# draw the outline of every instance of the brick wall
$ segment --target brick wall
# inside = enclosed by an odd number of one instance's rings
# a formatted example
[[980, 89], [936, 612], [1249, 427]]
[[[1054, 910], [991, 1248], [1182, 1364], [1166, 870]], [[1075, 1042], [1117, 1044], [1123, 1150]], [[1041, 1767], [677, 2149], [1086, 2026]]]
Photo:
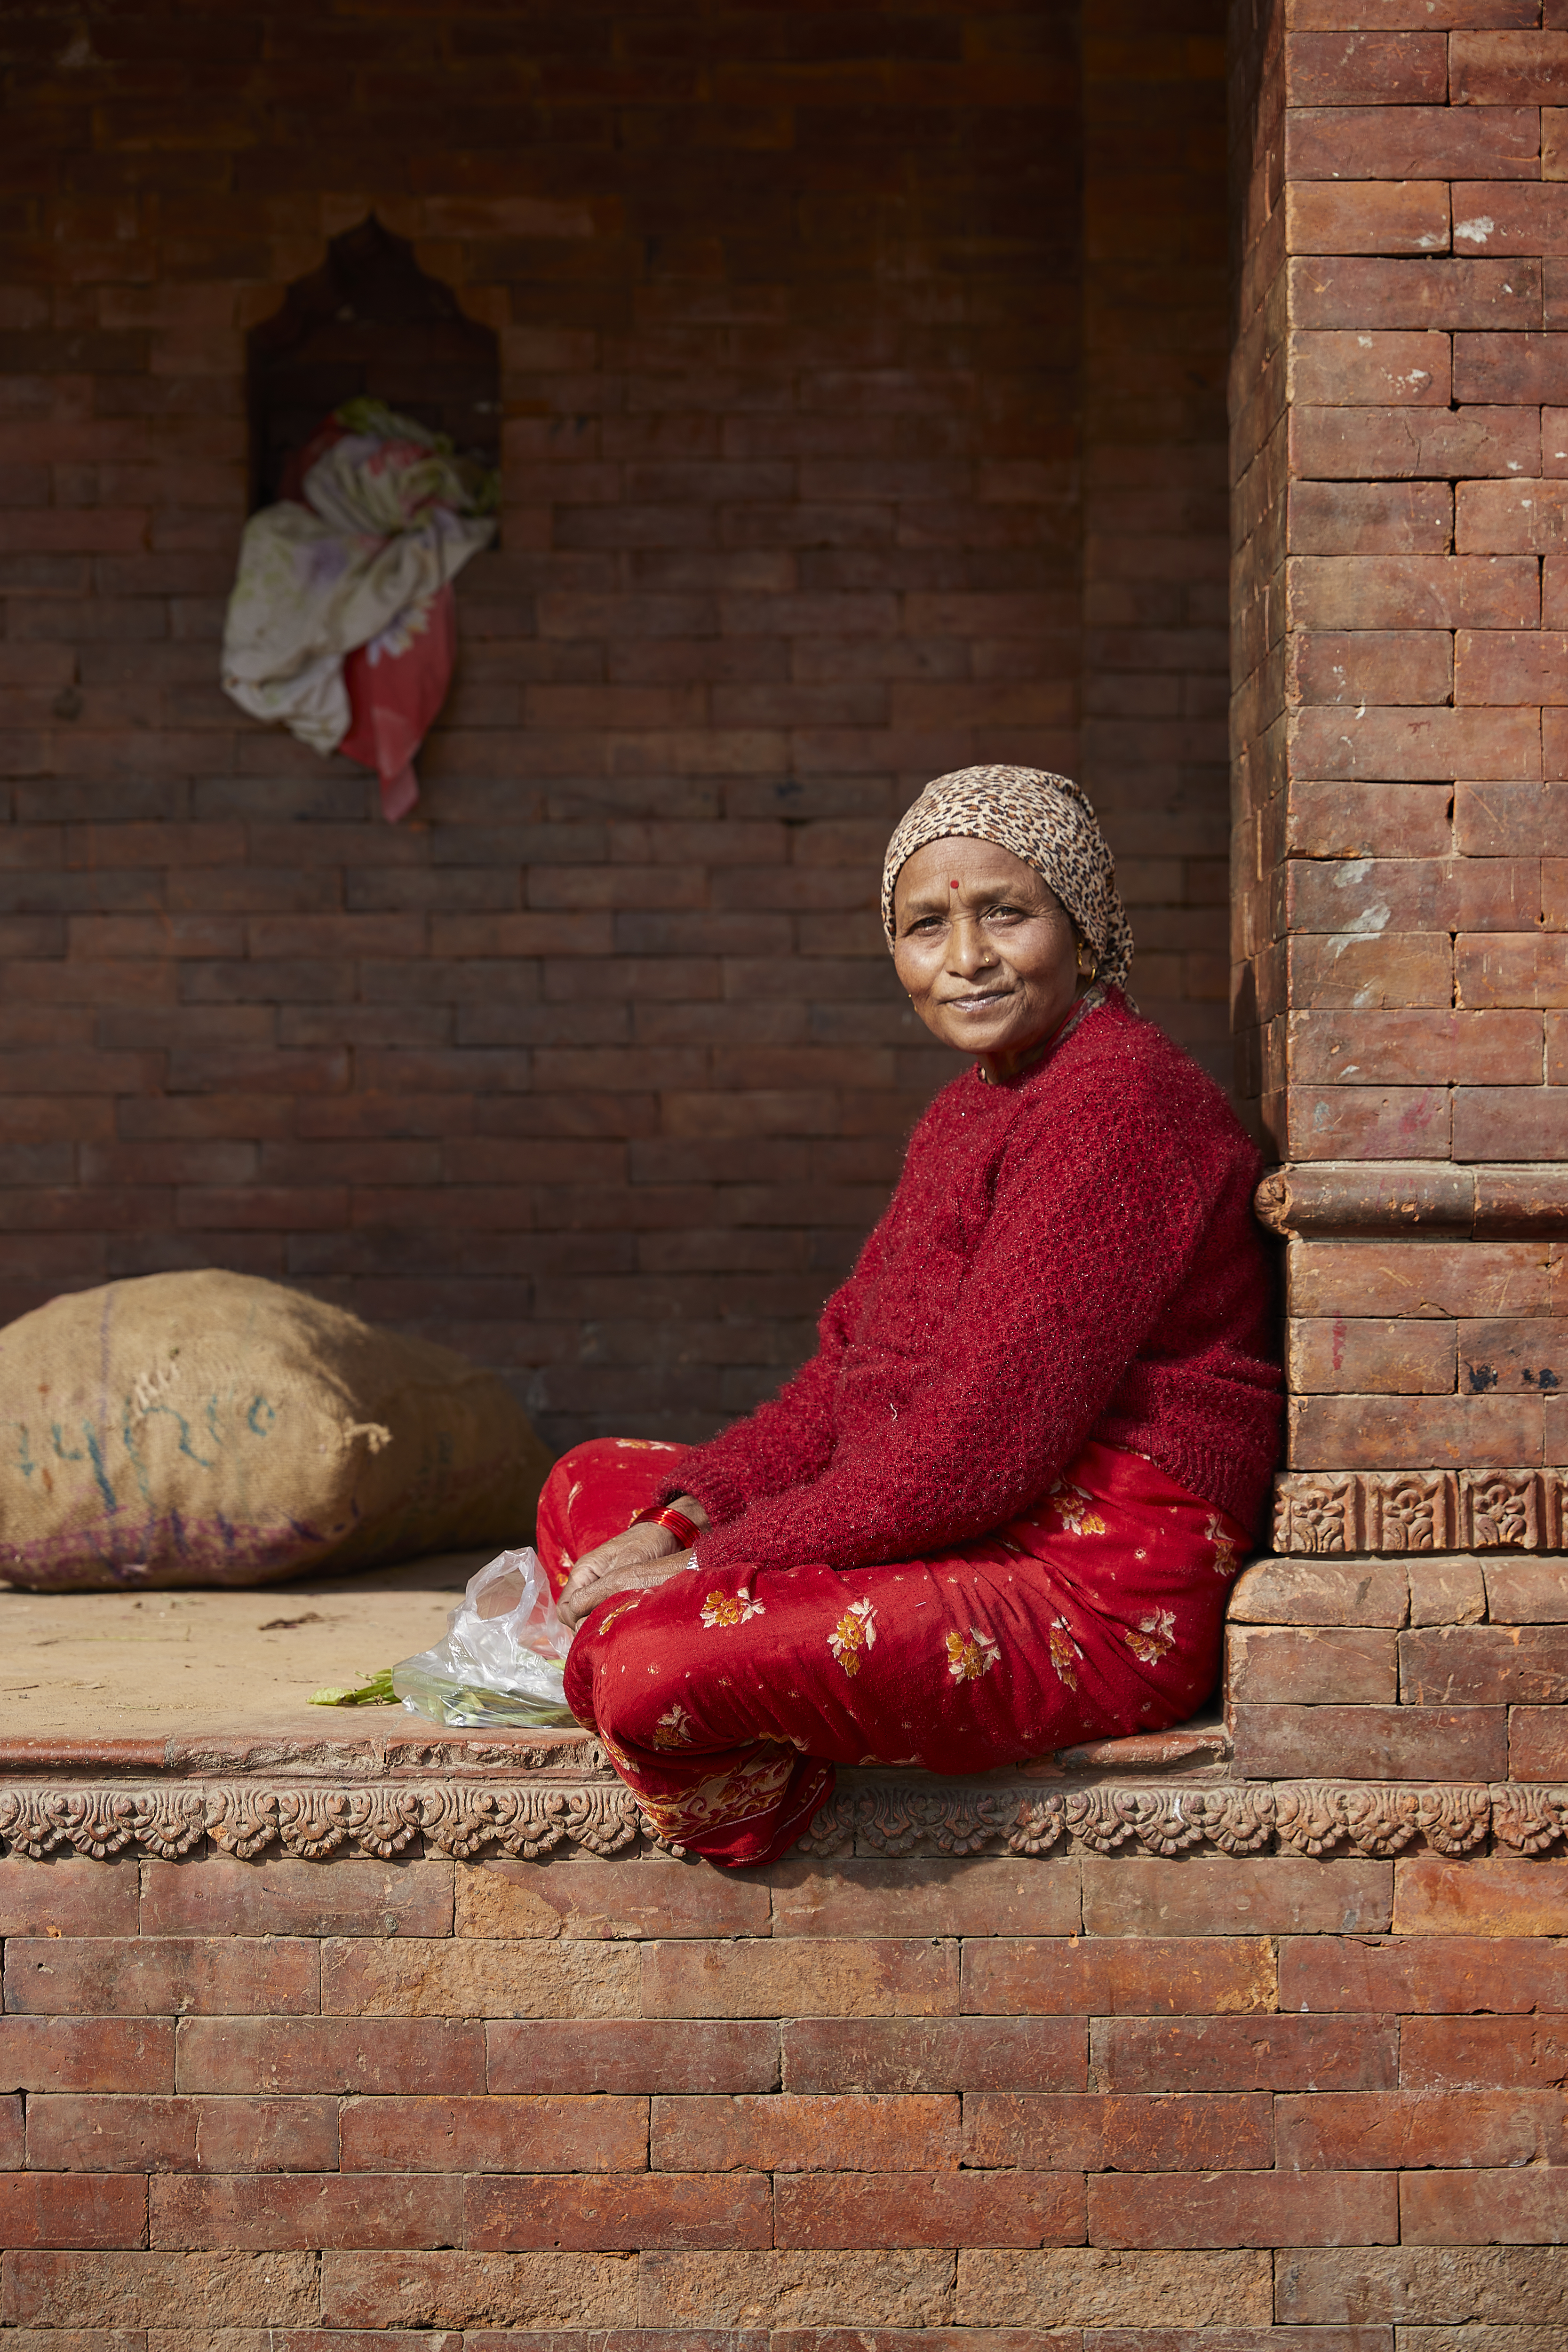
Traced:
[[1567, 1137], [1557, 1066], [1563, 914], [1552, 831], [1563, 648], [1553, 629], [1558, 517], [1554, 281], [1553, 97], [1561, 34], [1462, 29], [1470, 19], [1534, 26], [1533, 5], [1447, 7], [1443, 30], [1342, 33], [1358, 11], [1301, 5], [1284, 40], [1283, 241], [1273, 252], [1274, 327], [1258, 437], [1269, 486], [1242, 499], [1280, 531], [1285, 580], [1242, 667], [1269, 685], [1247, 735], [1253, 766], [1271, 720], [1279, 746], [1255, 822], [1268, 835], [1253, 862], [1281, 878], [1256, 941], [1265, 1114], [1281, 1158], [1506, 1160], [1559, 1158]]
[[1561, 1562], [1522, 1558], [1501, 1543], [1480, 1552], [1366, 1560], [1350, 1574], [1342, 1564], [1279, 1558], [1254, 1564], [1236, 1588], [1229, 1606], [1224, 1692], [1236, 1770], [1249, 1780], [1343, 1773], [1371, 1782], [1445, 1785], [1459, 1847], [1475, 1841], [1457, 1824], [1473, 1817], [1482, 1787], [1512, 1780], [1525, 1792], [1568, 1773], [1568, 1580]]
[[423, 2344], [448, 2330], [440, 2352], [572, 2352], [628, 2329], [647, 2347], [830, 2352], [845, 2328], [935, 2352], [955, 2325], [1072, 2352], [1257, 2352], [1310, 2341], [1318, 2352], [1394, 2352], [1394, 2328], [1501, 2320], [1488, 2343], [1528, 2352], [1568, 2310], [1562, 2105], [1551, 2019], [1568, 2005], [1561, 1867], [1506, 1856], [1456, 1864], [1428, 1853], [1397, 1859], [1076, 1857], [1042, 1861], [795, 1863], [740, 1881], [660, 1860], [546, 1864], [5, 1861], [0, 1871], [5, 1958], [0, 2168], [4, 2321], [27, 2352], [170, 2352], [189, 2343]]
[[1530, 0], [1445, 0], [1437, 6], [1297, 0], [1236, 13], [1238, 327], [1232, 366], [1235, 572], [1236, 997], [1243, 1069], [1282, 1176], [1272, 1220], [1289, 1239], [1291, 1432], [1282, 1538], [1300, 1549], [1559, 1549], [1564, 1541], [1559, 1347], [1568, 1092], [1561, 1075], [1565, 914], [1556, 810], [1564, 778], [1559, 595], [1563, 318], [1558, 315], [1558, 84], [1567, 37]]
[[[775, 1384], [886, 1195], [910, 1121], [950, 1065], [922, 1045], [892, 986], [873, 914], [878, 860], [893, 816], [927, 775], [973, 759], [1084, 765], [1124, 859], [1146, 1006], [1218, 1067], [1226, 1061], [1210, 911], [1224, 887], [1218, 693], [1219, 5], [1098, 7], [1085, 65], [1076, 7], [535, 7], [526, 16], [466, 7], [245, 5], [213, 12], [39, 8], [8, 24], [0, 248], [0, 688], [7, 710], [0, 860], [5, 1118], [0, 1314], [108, 1277], [215, 1262], [297, 1282], [503, 1366], [559, 1442], [609, 1425], [694, 1436]], [[372, 208], [500, 339], [506, 416], [503, 540], [462, 575], [460, 666], [412, 824], [382, 826], [368, 778], [242, 719], [216, 686], [217, 638], [247, 492], [244, 336]]]
[[1224, 16], [1205, 0], [1170, 0], [1157, 10], [1123, 0], [1089, 8], [1084, 18], [1085, 222], [1084, 621], [1080, 772], [1119, 853], [1118, 882], [1131, 909], [1138, 947], [1134, 990], [1139, 1003], [1226, 1084], [1231, 1075], [1224, 930], [1228, 896], [1225, 710], [1227, 677], [1225, 484], [1226, 328]]

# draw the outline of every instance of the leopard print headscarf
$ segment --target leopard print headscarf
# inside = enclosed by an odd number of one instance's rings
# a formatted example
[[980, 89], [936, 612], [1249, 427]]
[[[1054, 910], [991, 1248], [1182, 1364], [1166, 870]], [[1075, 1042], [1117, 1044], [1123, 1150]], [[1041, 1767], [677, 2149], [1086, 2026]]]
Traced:
[[940, 777], [928, 784], [895, 829], [886, 855], [881, 896], [882, 920], [890, 946], [894, 939], [893, 894], [899, 872], [917, 849], [946, 837], [975, 838], [998, 845], [1034, 868], [1053, 890], [1096, 955], [1098, 986], [1124, 986], [1133, 953], [1132, 934], [1115, 887], [1113, 860], [1087, 796], [1075, 782], [1059, 774], [1005, 765], [973, 767]]

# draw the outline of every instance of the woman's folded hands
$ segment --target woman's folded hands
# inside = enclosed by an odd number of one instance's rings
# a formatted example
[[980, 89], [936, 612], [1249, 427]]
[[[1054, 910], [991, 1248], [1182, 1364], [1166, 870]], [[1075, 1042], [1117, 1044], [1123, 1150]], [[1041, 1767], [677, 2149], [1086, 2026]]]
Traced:
[[[562, 1622], [574, 1631], [598, 1603], [618, 1591], [637, 1591], [655, 1587], [694, 1566], [692, 1550], [682, 1547], [673, 1531], [657, 1522], [640, 1522], [602, 1544], [578, 1559], [557, 1604]], [[700, 1526], [706, 1526], [707, 1515], [694, 1498], [682, 1496], [674, 1507]]]

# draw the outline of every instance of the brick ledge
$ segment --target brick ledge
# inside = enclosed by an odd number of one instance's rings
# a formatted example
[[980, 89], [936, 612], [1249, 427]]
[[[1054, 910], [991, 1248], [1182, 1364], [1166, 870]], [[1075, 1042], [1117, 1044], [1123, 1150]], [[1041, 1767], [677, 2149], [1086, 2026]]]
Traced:
[[1568, 1168], [1557, 1162], [1453, 1164], [1446, 1161], [1310, 1161], [1282, 1164], [1267, 1171], [1254, 1194], [1255, 1213], [1268, 1229], [1289, 1239], [1345, 1237], [1425, 1232], [1458, 1237], [1491, 1238], [1559, 1235], [1568, 1231]]
[[[1568, 1837], [1568, 1788], [1543, 1785], [1297, 1781], [1076, 1786], [1043, 1792], [1037, 1783], [975, 1783], [847, 1770], [798, 1850], [809, 1855], [963, 1855], [1002, 1852], [1023, 1860], [1078, 1846], [1105, 1854], [1125, 1845], [1165, 1857], [1202, 1846], [1232, 1857], [1270, 1852], [1326, 1858], [1338, 1850], [1385, 1858], [1417, 1842], [1448, 1857], [1477, 1856], [1490, 1847], [1516, 1855], [1540, 1854]], [[342, 1850], [379, 1858], [429, 1853], [466, 1858], [488, 1849], [529, 1860], [572, 1846], [602, 1856], [674, 1851], [645, 1822], [631, 1793], [609, 1772], [567, 1780], [538, 1773], [503, 1779], [326, 1783], [254, 1780], [238, 1785], [34, 1782], [0, 1787], [0, 1840], [12, 1853], [37, 1858], [66, 1850], [103, 1861], [128, 1850], [174, 1861], [207, 1849], [248, 1861], [275, 1848], [300, 1860], [324, 1860]]]
[[[609, 1759], [592, 1735], [579, 1728], [520, 1730], [442, 1728], [398, 1712], [389, 1725], [379, 1708], [380, 1722], [300, 1726], [289, 1719], [223, 1732], [196, 1731], [165, 1738], [95, 1734], [67, 1738], [54, 1734], [0, 1738], [0, 1785], [11, 1774], [54, 1780], [110, 1774], [128, 1779], [151, 1773], [184, 1780], [216, 1780], [268, 1773], [344, 1783], [436, 1774], [490, 1781], [498, 1773], [558, 1779], [612, 1773]], [[973, 1775], [970, 1785], [1015, 1780], [1060, 1779], [1074, 1774], [1163, 1769], [1222, 1775], [1232, 1748], [1229, 1729], [1217, 1713], [1208, 1712], [1166, 1730], [1091, 1739], [988, 1775]]]

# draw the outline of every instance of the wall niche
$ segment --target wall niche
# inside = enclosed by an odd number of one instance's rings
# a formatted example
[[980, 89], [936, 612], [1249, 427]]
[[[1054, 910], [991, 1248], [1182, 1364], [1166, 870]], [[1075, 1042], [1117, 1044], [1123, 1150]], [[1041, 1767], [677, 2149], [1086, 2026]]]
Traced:
[[331, 241], [321, 268], [289, 287], [279, 310], [249, 332], [247, 358], [252, 509], [274, 502], [281, 494], [287, 457], [304, 445], [331, 412], [349, 398], [369, 394], [448, 436], [458, 453], [498, 466], [500, 433], [500, 354], [496, 333], [464, 315], [451, 289], [419, 268], [408, 242], [392, 234], [374, 215]]

